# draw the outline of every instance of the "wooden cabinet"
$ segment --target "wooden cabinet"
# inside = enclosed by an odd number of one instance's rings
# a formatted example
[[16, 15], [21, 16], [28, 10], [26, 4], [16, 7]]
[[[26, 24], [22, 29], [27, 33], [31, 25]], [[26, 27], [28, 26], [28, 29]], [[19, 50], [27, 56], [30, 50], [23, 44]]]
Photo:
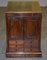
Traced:
[[[38, 2], [10, 2], [8, 4], [7, 10], [9, 11], [5, 12], [6, 16], [6, 26], [7, 30], [6, 28], [7, 32], [7, 41], [6, 54], [7, 57], [41, 57], [41, 46], [40, 48], [41, 44], [41, 24], [42, 14], [40, 8], [35, 7], [37, 8], [33, 8], [38, 5]], [[31, 6], [32, 6], [32, 10], [31, 11]], [[22, 5], [19, 4], [22, 3]], [[21, 9], [19, 9], [20, 6]], [[32, 3], [32, 5], [30, 4]]]

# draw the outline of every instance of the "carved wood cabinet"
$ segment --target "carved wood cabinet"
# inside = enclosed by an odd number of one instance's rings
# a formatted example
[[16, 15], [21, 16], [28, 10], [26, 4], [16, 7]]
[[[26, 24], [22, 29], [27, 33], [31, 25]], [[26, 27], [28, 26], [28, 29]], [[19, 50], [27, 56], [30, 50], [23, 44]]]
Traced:
[[6, 26], [7, 40], [6, 53], [6, 57], [41, 57], [42, 53], [41, 55], [41, 23], [42, 15], [40, 7], [38, 3], [39, 2], [9, 2], [7, 7], [7, 11], [5, 12], [6, 20]]

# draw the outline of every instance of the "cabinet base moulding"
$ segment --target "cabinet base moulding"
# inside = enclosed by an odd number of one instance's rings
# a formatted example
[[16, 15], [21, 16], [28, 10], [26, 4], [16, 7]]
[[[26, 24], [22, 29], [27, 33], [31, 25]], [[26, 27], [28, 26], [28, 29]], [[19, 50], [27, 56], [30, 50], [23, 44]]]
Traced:
[[6, 53], [6, 57], [8, 57], [12, 58], [12, 57], [16, 58], [19, 57], [17, 58], [22, 57], [29, 57], [27, 58], [34, 57], [42, 57], [42, 53], [40, 52], [28, 52], [30, 53], [26, 52], [28, 53], [24, 52], [8, 52]]

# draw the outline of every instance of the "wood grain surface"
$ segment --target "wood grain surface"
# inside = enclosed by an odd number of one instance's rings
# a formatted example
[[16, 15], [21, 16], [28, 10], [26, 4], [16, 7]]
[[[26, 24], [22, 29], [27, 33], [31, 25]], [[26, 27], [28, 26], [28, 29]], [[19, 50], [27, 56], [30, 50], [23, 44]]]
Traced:
[[[8, 5], [8, 10], [10, 13], [6, 13], [6, 23], [7, 37], [7, 44], [6, 53], [6, 57], [41, 57], [42, 53], [41, 55], [41, 25], [42, 13], [40, 13], [40, 8], [38, 7], [40, 7], [38, 3], [36, 2], [9, 2]], [[34, 12], [35, 10], [35, 13], [11, 13], [11, 10], [12, 11], [16, 12], [14, 11], [18, 12], [16, 11], [30, 11]], [[36, 12], [39, 11], [39, 13]], [[19, 9], [20, 8], [22, 9]]]

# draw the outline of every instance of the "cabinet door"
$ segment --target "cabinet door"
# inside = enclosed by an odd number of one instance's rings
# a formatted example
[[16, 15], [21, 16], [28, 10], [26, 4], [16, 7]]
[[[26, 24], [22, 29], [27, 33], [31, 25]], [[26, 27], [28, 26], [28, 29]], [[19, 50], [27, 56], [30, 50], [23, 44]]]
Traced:
[[35, 37], [36, 31], [36, 25], [37, 23], [31, 19], [29, 18], [27, 19], [25, 19], [24, 30], [24, 38], [28, 40], [29, 38], [29, 40]]
[[22, 39], [23, 37], [23, 20], [18, 18], [15, 18], [17, 17], [13, 15], [15, 14], [10, 15], [12, 14], [8, 15], [10, 14], [6, 15], [8, 16], [7, 24], [7, 28], [9, 31], [8, 32], [8, 36], [11, 38], [18, 39]]
[[15, 21], [12, 21], [11, 19], [11, 24], [10, 31], [10, 35], [13, 39], [13, 37], [17, 39], [19, 39], [23, 37], [23, 32], [21, 28], [22, 26], [22, 21], [19, 19], [15, 19]]

